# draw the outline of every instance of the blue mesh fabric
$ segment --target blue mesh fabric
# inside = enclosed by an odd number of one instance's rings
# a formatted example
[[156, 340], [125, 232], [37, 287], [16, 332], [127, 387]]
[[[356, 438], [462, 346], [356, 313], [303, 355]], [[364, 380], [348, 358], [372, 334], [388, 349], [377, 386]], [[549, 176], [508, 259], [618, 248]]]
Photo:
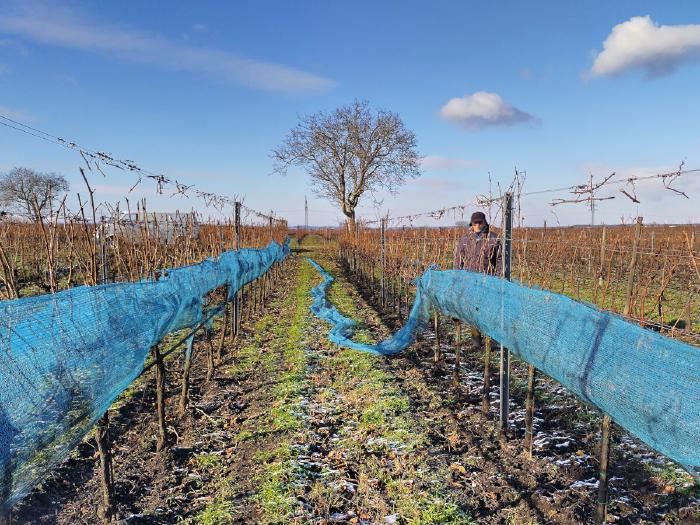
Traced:
[[586, 402], [611, 416], [614, 421], [652, 447], [681, 464], [697, 477], [700, 472], [700, 349], [630, 323], [620, 317], [555, 293], [521, 286], [495, 277], [459, 270], [428, 270], [416, 281], [417, 295], [407, 324], [390, 338], [376, 345], [363, 345], [351, 341], [354, 322], [342, 316], [323, 296], [332, 279], [330, 275], [314, 263], [326, 279], [314, 292], [314, 313], [333, 324], [329, 338], [335, 343], [343, 347], [383, 354], [393, 354], [409, 346], [413, 341], [416, 329], [428, 321], [430, 308], [436, 308], [444, 315], [477, 327], [483, 333], [500, 342], [514, 353], [559, 382]]
[[227, 252], [198, 264], [171, 270], [159, 280], [77, 287], [54, 294], [0, 302], [0, 460], [0, 510], [6, 510], [30, 491], [33, 486], [74, 448], [117, 397], [141, 372], [151, 347], [173, 331], [197, 326], [203, 318], [202, 308], [204, 296], [213, 289], [227, 284], [230, 300], [240, 288], [263, 274], [289, 253], [289, 239], [283, 246], [273, 242], [266, 249], [245, 249]]

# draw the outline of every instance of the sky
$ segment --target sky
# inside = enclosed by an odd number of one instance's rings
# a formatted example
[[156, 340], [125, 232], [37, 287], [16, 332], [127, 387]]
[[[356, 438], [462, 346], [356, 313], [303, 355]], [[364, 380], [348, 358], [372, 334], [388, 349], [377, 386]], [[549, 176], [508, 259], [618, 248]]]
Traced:
[[[304, 223], [304, 196], [308, 196], [311, 225], [336, 225], [343, 219], [336, 205], [313, 195], [305, 171], [297, 168], [285, 176], [273, 174], [270, 154], [303, 116], [366, 99], [372, 108], [395, 111], [416, 135], [424, 173], [394, 194], [365, 195], [357, 215], [370, 220], [387, 213], [393, 217], [464, 204], [470, 212], [476, 197], [509, 185], [515, 169], [526, 172], [525, 193], [600, 180], [614, 172], [619, 177], [651, 174], [700, 167], [700, 6], [694, 1], [424, 2], [415, 1], [295, 2], [45, 2], [0, 0], [0, 114], [75, 142], [211, 192], [244, 197], [246, 206], [286, 217], [292, 225]], [[641, 201], [636, 204], [614, 187], [599, 194], [616, 198], [599, 202], [595, 221], [614, 224], [642, 214], [647, 222], [700, 222], [700, 173], [688, 173], [673, 183], [690, 198], [664, 188], [658, 179], [623, 188]], [[87, 193], [78, 168], [84, 163], [77, 153], [0, 126], [0, 173], [19, 165], [64, 174], [75, 192]], [[97, 200], [115, 202], [127, 194], [131, 202], [146, 195], [150, 208], [165, 211], [205, 206], [195, 198], [165, 198], [145, 182], [128, 195], [136, 177], [115, 169], [106, 169], [106, 178], [95, 173], [91, 178]], [[567, 192], [527, 194], [521, 200], [521, 220], [529, 225], [590, 223], [590, 211], [582, 204], [549, 205], [556, 198], [571, 199]], [[461, 217], [447, 214], [442, 220], [446, 225]]]

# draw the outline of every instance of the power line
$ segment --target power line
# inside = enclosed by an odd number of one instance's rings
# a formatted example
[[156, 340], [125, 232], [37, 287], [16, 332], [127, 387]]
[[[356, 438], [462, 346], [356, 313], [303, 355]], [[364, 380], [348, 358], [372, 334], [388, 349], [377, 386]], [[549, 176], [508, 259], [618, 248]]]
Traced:
[[[207, 206], [212, 206], [221, 211], [224, 206], [233, 206], [242, 200], [239, 196], [229, 196], [201, 190], [192, 185], [185, 184], [176, 179], [140, 167], [134, 161], [118, 159], [108, 153], [87, 148], [74, 141], [69, 141], [60, 137], [18, 121], [0, 113], [0, 124], [8, 128], [65, 148], [79, 153], [85, 161], [88, 169], [92, 170], [90, 160], [97, 171], [106, 177], [105, 173], [101, 170], [101, 165], [107, 165], [124, 171], [136, 173], [138, 178], [135, 184], [130, 188], [129, 193], [135, 189], [141, 182], [144, 177], [153, 180], [156, 184], [158, 194], [164, 195], [164, 188], [168, 187], [174, 190], [170, 197], [181, 195], [188, 198], [190, 193], [203, 200]], [[245, 207], [248, 212], [267, 220], [272, 219], [276, 221], [283, 220]]]
[[[594, 186], [592, 181], [588, 184], [573, 185], [564, 187], [551, 188], [519, 193], [517, 197], [522, 197], [567, 191], [571, 192], [579, 197], [571, 200], [560, 199], [549, 204], [554, 205], [568, 203], [590, 203], [599, 200], [614, 200], [615, 196], [597, 198], [593, 196], [583, 196], [583, 194], [592, 192], [606, 186], [634, 184], [635, 182], [656, 179], [662, 179], [665, 188], [678, 194], [688, 197], [685, 193], [669, 185], [682, 175], [699, 174], [700, 168], [685, 170], [681, 169], [674, 171], [643, 176], [634, 176], [619, 178], [614, 178], [614, 173], [602, 182]], [[409, 222], [422, 217], [429, 217], [435, 219], [441, 219], [450, 212], [465, 212], [467, 208], [474, 206], [488, 206], [502, 201], [502, 197], [478, 197], [469, 204], [450, 206], [428, 211], [414, 213], [396, 217], [389, 217], [390, 222], [407, 220]], [[361, 221], [365, 224], [378, 224], [382, 220], [371, 220], [369, 221]]]

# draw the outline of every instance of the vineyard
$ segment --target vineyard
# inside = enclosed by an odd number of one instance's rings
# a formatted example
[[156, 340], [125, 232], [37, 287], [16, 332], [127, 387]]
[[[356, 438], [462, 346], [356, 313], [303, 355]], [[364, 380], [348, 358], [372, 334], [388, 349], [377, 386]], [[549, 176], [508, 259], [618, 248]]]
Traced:
[[[290, 230], [284, 221], [239, 205], [231, 222], [206, 222], [193, 215], [149, 215], [144, 208], [118, 221], [71, 216], [61, 209], [47, 223], [0, 222], [0, 284], [6, 321], [0, 324], [3, 347], [3, 421], [2, 492], [7, 523], [281, 523], [577, 523], [606, 520], [617, 523], [695, 523], [700, 517], [700, 494], [694, 478], [696, 443], [684, 444], [686, 421], [678, 419], [648, 435], [622, 416], [609, 419], [605, 397], [566, 388], [569, 372], [550, 378], [526, 360], [527, 346], [510, 356], [486, 322], [481, 330], [443, 303], [433, 303], [420, 322], [416, 316], [421, 274], [453, 268], [455, 248], [466, 226], [414, 226], [389, 217], [356, 229]], [[622, 324], [678, 345], [681, 352], [697, 352], [700, 280], [696, 225], [645, 226], [641, 219], [629, 226], [495, 229], [510, 242], [510, 276], [521, 290], [549, 291], [627, 320]], [[116, 294], [120, 286], [176, 281], [183, 275], [190, 298], [177, 307], [179, 321], [168, 323], [148, 345], [123, 308], [132, 308], [149, 326], [172, 307], [155, 295], [139, 308]], [[84, 307], [70, 294], [85, 290], [105, 295], [91, 301], [88, 329], [76, 321], [42, 321], [41, 310], [28, 302], [47, 297], [54, 312], [69, 298], [77, 318]], [[696, 354], [682, 364], [688, 374], [667, 380], [671, 397], [683, 397], [677, 386], [698, 372]], [[640, 375], [625, 377], [620, 386], [645, 381], [645, 356], [626, 366]], [[411, 338], [389, 346], [376, 345], [409, 322]], [[467, 291], [451, 294], [459, 299], [486, 309], [487, 300]], [[131, 325], [133, 346], [110, 340], [110, 332], [120, 333]], [[43, 377], [47, 385], [32, 393], [38, 383], [12, 375], [18, 370], [29, 377]], [[681, 404], [670, 412], [693, 418], [696, 408]], [[129, 367], [113, 364], [105, 352], [121, 352]], [[645, 410], [654, 410], [654, 396], [638, 401]], [[294, 237], [291, 255], [281, 250], [289, 234]], [[391, 348], [391, 357], [371, 355], [378, 348]], [[695, 400], [697, 382], [684, 393]], [[339, 322], [339, 336], [327, 334]], [[604, 365], [619, 374], [614, 360]], [[102, 315], [96, 303], [109, 306]]]

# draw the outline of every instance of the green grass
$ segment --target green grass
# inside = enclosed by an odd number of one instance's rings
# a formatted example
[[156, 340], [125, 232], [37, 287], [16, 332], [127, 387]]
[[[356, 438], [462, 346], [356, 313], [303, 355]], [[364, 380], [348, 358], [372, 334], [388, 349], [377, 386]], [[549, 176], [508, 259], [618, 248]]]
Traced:
[[[302, 311], [308, 306], [299, 304], [309, 286], [302, 277], [294, 293], [286, 295], [281, 303], [282, 317], [268, 313], [255, 323], [253, 339], [239, 349], [236, 362], [228, 367], [227, 372], [232, 375], [244, 376], [261, 370], [279, 380], [274, 390], [275, 399], [273, 407], [260, 417], [249, 422], [245, 421], [235, 437], [235, 441], [242, 442], [263, 438], [272, 432], [279, 432], [282, 436], [298, 426], [292, 410], [284, 403], [298, 396], [302, 376], [300, 372], [305, 365], [304, 356], [298, 339], [304, 334], [303, 327], [297, 325], [303, 321]], [[293, 506], [286, 494], [286, 486], [292, 478], [291, 459], [291, 449], [288, 442], [281, 438], [277, 448], [256, 454], [256, 458], [262, 462], [262, 468], [256, 477], [258, 491], [252, 501], [260, 506], [263, 515], [260, 523], [284, 523]], [[194, 457], [196, 468], [218, 475], [213, 490], [217, 497], [188, 523], [199, 525], [224, 525], [235, 522], [239, 516], [231, 499], [234, 495], [233, 478], [223, 475], [223, 459], [214, 454], [200, 454]]]
[[[336, 445], [343, 453], [355, 458], [364, 470], [359, 478], [380, 479], [383, 483], [385, 494], [381, 497], [393, 505], [393, 512], [399, 516], [399, 522], [414, 525], [451, 524], [473, 524], [467, 513], [440, 487], [447, 474], [436, 471], [424, 463], [424, 449], [428, 442], [425, 428], [414, 418], [408, 398], [400, 389], [394, 376], [383, 369], [384, 357], [356, 351], [341, 349], [323, 361], [322, 366], [332, 371], [334, 379], [328, 389], [340, 396], [345, 424], [341, 430], [341, 438]], [[334, 281], [329, 290], [329, 299], [342, 314], [356, 320], [362, 319], [363, 315], [340, 281]], [[365, 493], [369, 512], [379, 512], [378, 505], [372, 503], [372, 497], [379, 497], [371, 486], [359, 486], [358, 494]], [[360, 324], [354, 340], [365, 343], [374, 343], [366, 325]], [[396, 472], [378, 458], [389, 458], [401, 454], [402, 472]], [[320, 262], [333, 275], [332, 267], [322, 258]], [[371, 449], [373, 455], [368, 457], [365, 452]], [[381, 522], [382, 517], [377, 514], [376, 519]], [[421, 486], [431, 490], [419, 490]]]
[[294, 291], [290, 296], [290, 303], [285, 311], [291, 311], [291, 318], [282, 320], [273, 327], [277, 344], [275, 351], [280, 353], [283, 372], [278, 375], [276, 383], [272, 390], [274, 400], [267, 417], [271, 431], [275, 431], [278, 446], [272, 450], [256, 454], [256, 459], [263, 460], [263, 467], [256, 477], [258, 489], [252, 500], [260, 508], [259, 524], [277, 524], [288, 523], [298, 505], [293, 483], [297, 476], [296, 450], [292, 448], [292, 436], [303, 427], [302, 410], [302, 393], [305, 387], [307, 362], [304, 339], [309, 322], [310, 290], [315, 283], [315, 271], [308, 262], [303, 261], [300, 268], [298, 283]]
[[234, 507], [231, 502], [220, 500], [222, 501], [216, 501], [208, 505], [194, 520], [194, 525], [227, 525], [234, 522]]
[[651, 476], [667, 487], [672, 487], [675, 493], [688, 498], [700, 498], [700, 483], [696, 482], [687, 472], [672, 461], [666, 461], [663, 465], [645, 464], [645, 467]]

